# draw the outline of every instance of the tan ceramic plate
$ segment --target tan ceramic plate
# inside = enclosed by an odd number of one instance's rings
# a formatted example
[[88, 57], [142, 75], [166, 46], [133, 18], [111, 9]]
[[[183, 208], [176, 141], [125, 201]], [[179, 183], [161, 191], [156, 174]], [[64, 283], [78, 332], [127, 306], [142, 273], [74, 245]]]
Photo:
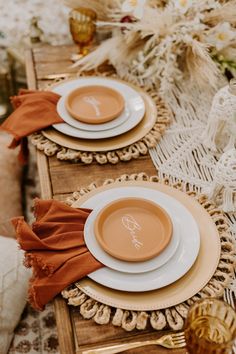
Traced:
[[145, 261], [154, 257], [161, 253], [167, 246], [171, 240], [172, 232], [172, 225], [170, 217], [163, 208], [152, 202], [141, 198], [123, 198], [110, 203], [99, 212], [94, 224], [94, 230], [96, 238], [101, 247], [108, 253], [114, 257], [124, 261], [135, 262]]
[[[174, 283], [163, 288], [147, 292], [131, 293], [114, 290], [98, 284], [89, 278], [85, 278], [79, 281], [78, 285], [81, 290], [92, 298], [102, 303], [118, 308], [141, 311], [148, 311], [162, 309], [182, 303], [197, 293], [207, 284], [214, 274], [219, 262], [221, 247], [219, 235], [215, 225], [210, 216], [200, 204], [186, 194], [178, 190], [162, 184], [147, 182], [140, 182], [125, 182], [112, 184], [95, 189], [78, 200], [73, 206], [78, 207], [93, 195], [101, 191], [122, 186], [139, 186], [158, 190], [175, 198], [183, 204], [191, 213], [197, 222], [200, 230], [201, 244], [198, 258], [192, 267], [184, 276]], [[191, 236], [191, 230], [189, 232]]]
[[141, 95], [144, 100], [146, 109], [144, 117], [141, 121], [136, 127], [125, 133], [115, 137], [104, 139], [91, 140], [87, 139], [74, 138], [63, 134], [59, 132], [52, 128], [42, 131], [43, 135], [50, 140], [64, 147], [76, 150], [82, 151], [99, 152], [106, 151], [110, 151], [122, 148], [134, 143], [141, 139], [152, 129], [155, 124], [157, 117], [157, 109], [155, 103], [151, 97], [146, 93], [142, 90], [132, 85], [129, 85], [136, 89]]
[[96, 85], [86, 86], [78, 88], [72, 91], [67, 97], [65, 103], [66, 108], [71, 115], [76, 119], [83, 122], [93, 124], [98, 124], [107, 122], [117, 117], [121, 114], [124, 109], [124, 100], [121, 94], [117, 91], [108, 87], [104, 86]]

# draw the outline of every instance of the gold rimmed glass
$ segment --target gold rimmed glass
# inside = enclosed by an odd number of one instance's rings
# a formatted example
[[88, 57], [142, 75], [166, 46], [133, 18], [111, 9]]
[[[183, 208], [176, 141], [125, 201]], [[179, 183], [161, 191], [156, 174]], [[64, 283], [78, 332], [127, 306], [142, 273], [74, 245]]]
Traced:
[[185, 329], [185, 335], [188, 352], [191, 354], [231, 354], [234, 341], [236, 337], [236, 314], [234, 309], [225, 302], [212, 298], [207, 298], [195, 303], [190, 309], [187, 317]]

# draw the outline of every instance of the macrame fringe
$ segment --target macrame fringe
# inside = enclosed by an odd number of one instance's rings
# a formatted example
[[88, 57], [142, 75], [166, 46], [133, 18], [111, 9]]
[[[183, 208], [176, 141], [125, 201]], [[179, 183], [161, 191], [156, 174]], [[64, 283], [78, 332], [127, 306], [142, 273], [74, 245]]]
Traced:
[[[198, 87], [194, 84], [185, 80], [183, 83], [173, 86], [165, 100], [169, 108], [175, 113], [174, 122], [170, 128], [166, 131], [164, 136], [156, 147], [150, 150], [150, 155], [155, 166], [161, 178], [167, 177], [174, 183], [182, 181], [184, 187], [198, 192], [202, 192], [208, 194], [209, 198], [214, 200], [217, 205], [225, 212], [236, 211], [236, 190], [234, 186], [235, 182], [235, 157], [231, 157], [231, 162], [227, 162], [225, 158], [225, 163], [220, 174], [218, 166], [221, 159], [225, 155], [222, 155], [224, 143], [221, 148], [216, 149], [216, 137], [221, 130], [219, 124], [215, 121], [216, 117], [216, 112], [211, 108], [213, 96], [215, 101], [219, 102], [219, 92], [223, 93], [227, 86], [226, 86], [215, 95], [215, 91], [209, 88], [209, 91], [200, 92]], [[234, 138], [229, 139], [227, 147], [234, 145]], [[219, 82], [219, 86], [226, 84], [223, 80]], [[228, 137], [223, 134], [221, 141]], [[222, 120], [225, 116], [224, 111], [222, 111]], [[232, 152], [235, 149], [229, 150], [225, 154]], [[217, 180], [217, 173], [219, 176]]]
[[[183, 328], [185, 319], [189, 308], [195, 301], [207, 297], [222, 297], [225, 288], [231, 283], [236, 260], [235, 255], [236, 249], [234, 237], [230, 232], [229, 225], [229, 219], [216, 207], [214, 203], [208, 200], [207, 196], [199, 194], [187, 185], [183, 186], [180, 181], [173, 183], [167, 178], [162, 180], [157, 176], [150, 177], [144, 173], [130, 175], [126, 174], [116, 179], [107, 179], [103, 185], [107, 185], [115, 182], [130, 181], [141, 181], [160, 182], [181, 190], [185, 190], [191, 196], [195, 197], [198, 202], [205, 208], [212, 218], [219, 232], [221, 243], [221, 254], [219, 263], [215, 273], [212, 278], [202, 290], [190, 299], [173, 307], [156, 311], [129, 311], [111, 307], [100, 303], [88, 296], [79, 289], [76, 282], [62, 292], [62, 296], [67, 300], [69, 305], [79, 307], [80, 313], [85, 319], [93, 319], [96, 323], [101, 324], [111, 323], [115, 326], [120, 327], [127, 331], [137, 330], [145, 330], [149, 325], [156, 330], [170, 329], [175, 330], [180, 330]], [[75, 192], [67, 201], [70, 206], [83, 195], [98, 187], [94, 183]]]
[[[207, 148], [203, 145], [203, 135], [208, 120], [208, 116], [215, 90], [209, 87], [210, 90], [202, 92], [196, 84], [186, 79], [182, 82], [171, 86], [169, 93], [165, 98], [165, 103], [174, 114], [173, 123], [170, 129], [166, 131], [165, 135], [157, 146], [153, 149], [151, 149], [150, 154], [155, 165], [161, 175], [166, 176], [181, 180], [185, 183], [192, 186], [193, 189], [197, 188], [199, 191], [203, 188], [209, 187], [213, 179], [214, 168], [219, 156], [219, 152], [215, 154], [210, 153]], [[225, 81], [219, 81], [219, 86], [225, 84]]]
[[208, 121], [203, 133], [203, 142], [205, 146], [214, 151], [217, 151], [217, 149], [224, 149], [224, 151], [234, 148], [236, 142], [236, 138], [234, 118], [234, 113], [236, 109], [236, 96], [230, 92], [230, 84], [218, 90], [213, 99], [211, 107], [209, 114]]

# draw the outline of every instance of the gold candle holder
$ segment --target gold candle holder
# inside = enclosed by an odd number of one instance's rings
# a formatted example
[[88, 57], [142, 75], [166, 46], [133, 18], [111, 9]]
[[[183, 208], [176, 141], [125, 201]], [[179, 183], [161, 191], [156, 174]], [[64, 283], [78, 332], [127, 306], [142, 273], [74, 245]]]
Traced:
[[224, 302], [213, 298], [207, 298], [194, 304], [190, 309], [187, 318], [185, 330], [186, 345], [189, 354], [231, 354], [234, 341], [236, 337], [236, 314], [233, 308]]
[[91, 9], [82, 7], [75, 9], [71, 10], [69, 17], [70, 32], [74, 41], [79, 47], [79, 54], [83, 56], [88, 53], [96, 31], [96, 24], [95, 22], [97, 18], [96, 12]]

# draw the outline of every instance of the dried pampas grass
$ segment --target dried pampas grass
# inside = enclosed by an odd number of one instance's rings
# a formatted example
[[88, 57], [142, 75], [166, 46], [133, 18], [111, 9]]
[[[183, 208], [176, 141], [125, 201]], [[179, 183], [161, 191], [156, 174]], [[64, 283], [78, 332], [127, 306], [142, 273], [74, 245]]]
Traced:
[[116, 68], [117, 72], [123, 73], [119, 76], [125, 78], [128, 74], [129, 65], [136, 56], [138, 51], [142, 46], [139, 47], [137, 44], [130, 47], [124, 44], [123, 37], [120, 35], [111, 38], [105, 41], [94, 51], [89, 54], [85, 57], [81, 59], [72, 66], [74, 67], [78, 67], [80, 73], [83, 71], [89, 71], [95, 69], [105, 62], [109, 61], [108, 62]]
[[[135, 20], [132, 14], [128, 23], [123, 23], [122, 19], [126, 14], [122, 12], [122, 0], [116, 0], [111, 7], [111, 1], [105, 0], [103, 4], [103, 12], [106, 7], [108, 21], [98, 21], [100, 27], [108, 25], [113, 27], [112, 37], [103, 43], [92, 53], [78, 61], [75, 65], [80, 71], [94, 69], [105, 61], [109, 61], [115, 68], [119, 76], [134, 83], [144, 85], [149, 88], [158, 87], [164, 94], [168, 93], [170, 86], [189, 78], [196, 83], [201, 90], [210, 86], [215, 89], [221, 75], [218, 63], [214, 60], [223, 52], [228, 53], [230, 48], [235, 48], [235, 40], [231, 37], [234, 30], [236, 35], [236, 30], [233, 26], [236, 22], [236, 0], [229, 0], [225, 3], [217, 0], [205, 0], [194, 1], [188, 5], [187, 11], [181, 12], [177, 6], [179, 0], [171, 1], [161, 1], [147, 0], [144, 9], [142, 19]], [[101, 8], [101, 1], [97, 1], [97, 8]], [[80, 0], [66, 0], [76, 2]], [[88, 4], [95, 3], [90, 0]], [[231, 54], [236, 52], [232, 49]], [[225, 22], [229, 23], [226, 27]]]
[[209, 53], [209, 47], [205, 44], [193, 39], [189, 44], [186, 50], [186, 67], [188, 71], [190, 78], [193, 82], [197, 82], [200, 87], [204, 83], [209, 85], [212, 87], [216, 88], [218, 80], [220, 75], [220, 71], [216, 63], [212, 59]]
[[132, 31], [139, 33], [140, 37], [154, 40], [158, 42], [166, 36], [170, 34], [174, 31], [173, 26], [176, 25], [171, 8], [167, 7], [168, 8], [147, 8], [141, 21], [133, 23]]
[[232, 24], [232, 25], [236, 25], [236, 0], [232, 0], [232, 1], [227, 2], [220, 7], [213, 10], [205, 15], [204, 22], [210, 24], [208, 25], [214, 26], [221, 22], [228, 22]]
[[105, 40], [99, 47], [99, 48], [89, 54], [78, 61], [73, 65], [73, 68], [78, 67], [79, 67], [79, 72], [82, 71], [87, 71], [92, 70], [96, 68], [102, 64], [107, 61], [110, 61], [110, 49], [118, 47], [120, 43], [119, 37], [115, 37]]

